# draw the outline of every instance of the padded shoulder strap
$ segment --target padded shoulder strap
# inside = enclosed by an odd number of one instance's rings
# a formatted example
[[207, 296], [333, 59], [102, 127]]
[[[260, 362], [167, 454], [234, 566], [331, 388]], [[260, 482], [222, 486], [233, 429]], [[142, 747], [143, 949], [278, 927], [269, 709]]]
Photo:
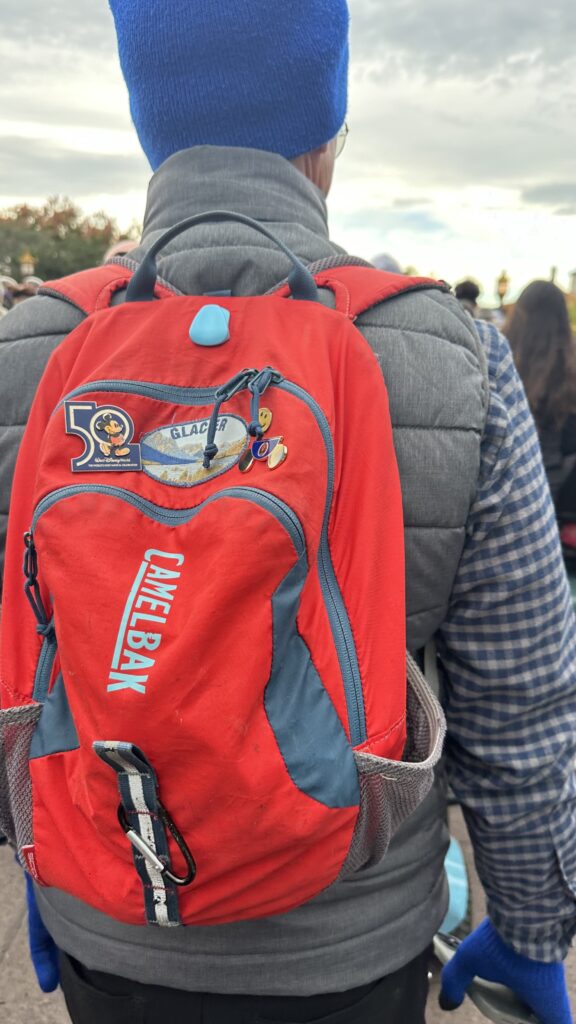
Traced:
[[447, 293], [451, 290], [446, 283], [423, 277], [409, 277], [366, 267], [352, 266], [344, 266], [325, 269], [314, 276], [318, 287], [330, 289], [334, 294], [337, 310], [353, 320], [369, 309], [383, 302], [414, 291], [434, 289]]
[[[39, 290], [39, 294], [52, 295], [66, 300], [87, 315], [109, 306], [115, 292], [126, 288], [133, 275], [133, 271], [120, 264], [110, 263], [102, 266], [81, 271], [54, 281], [45, 282]], [[155, 293], [158, 298], [173, 297], [174, 293], [161, 285], [157, 285]]]
[[[435, 289], [446, 293], [450, 293], [450, 287], [444, 282], [422, 277], [409, 277], [379, 270], [367, 264], [340, 264], [341, 258], [336, 258], [334, 266], [326, 266], [314, 273], [314, 278], [319, 288], [328, 289], [334, 293], [336, 310], [353, 321], [364, 312], [380, 303], [414, 291]], [[279, 295], [286, 296], [290, 294], [289, 287], [285, 284], [277, 291]]]

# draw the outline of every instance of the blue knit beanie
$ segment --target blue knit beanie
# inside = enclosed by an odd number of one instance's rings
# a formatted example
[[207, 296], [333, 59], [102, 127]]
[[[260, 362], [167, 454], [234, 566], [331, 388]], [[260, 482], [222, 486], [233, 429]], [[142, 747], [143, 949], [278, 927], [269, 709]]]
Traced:
[[109, 0], [116, 26], [121, 66], [128, 89], [132, 117], [144, 152], [154, 170], [176, 151], [200, 145], [244, 147], [276, 152], [289, 159], [318, 147], [334, 137], [344, 122], [347, 104], [349, 14], [346, 0]]

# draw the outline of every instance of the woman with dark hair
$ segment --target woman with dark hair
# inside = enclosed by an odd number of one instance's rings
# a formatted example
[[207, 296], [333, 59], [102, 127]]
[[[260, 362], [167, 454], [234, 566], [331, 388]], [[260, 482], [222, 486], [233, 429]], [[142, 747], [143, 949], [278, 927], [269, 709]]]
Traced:
[[566, 301], [563, 293], [553, 282], [536, 280], [526, 287], [520, 296], [504, 330], [510, 342], [515, 362], [523, 383], [538, 431], [548, 478], [558, 517], [561, 522], [576, 522], [576, 347], [570, 324]]
[[454, 292], [456, 297], [465, 310], [474, 318], [479, 318], [478, 300], [481, 292], [479, 285], [474, 281], [470, 279], [466, 279], [455, 285]]

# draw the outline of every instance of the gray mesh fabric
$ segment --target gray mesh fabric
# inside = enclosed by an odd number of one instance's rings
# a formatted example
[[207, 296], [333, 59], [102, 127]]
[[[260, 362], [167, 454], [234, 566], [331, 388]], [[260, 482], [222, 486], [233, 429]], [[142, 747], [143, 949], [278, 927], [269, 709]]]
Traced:
[[0, 710], [0, 829], [18, 850], [32, 843], [32, 799], [29, 766], [29, 753], [32, 736], [42, 710], [42, 705], [36, 704]]
[[354, 754], [359, 775], [361, 796], [359, 814], [349, 853], [339, 878], [347, 877], [361, 868], [370, 866], [382, 860], [386, 853], [392, 836], [428, 794], [433, 782], [435, 766], [440, 759], [445, 733], [445, 723], [442, 710], [413, 659], [407, 655], [407, 741], [402, 761], [395, 761], [360, 752]]

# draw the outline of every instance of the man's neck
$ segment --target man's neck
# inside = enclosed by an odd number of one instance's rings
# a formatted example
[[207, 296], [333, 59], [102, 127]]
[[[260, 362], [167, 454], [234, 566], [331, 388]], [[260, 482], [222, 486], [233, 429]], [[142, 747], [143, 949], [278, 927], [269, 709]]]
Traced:
[[[282, 157], [262, 151], [199, 146], [176, 154], [160, 167], [150, 182], [141, 248], [129, 256], [138, 262], [147, 248], [166, 230], [186, 218], [212, 210], [230, 210], [261, 222], [306, 263], [339, 255], [341, 251], [329, 241], [325, 199], [316, 187], [289, 162]], [[284, 279], [289, 270], [289, 263], [279, 248], [245, 225], [222, 222], [202, 224], [179, 236], [159, 255], [158, 266], [161, 277], [173, 287], [187, 294], [200, 294], [220, 290], [231, 290], [236, 296], [266, 292]]]
[[182, 151], [174, 155], [161, 166], [150, 181], [144, 228], [144, 236], [180, 219], [211, 209], [230, 209], [230, 197], [234, 202], [234, 211], [271, 224], [304, 218], [303, 226], [318, 236], [328, 237], [326, 201], [320, 190], [291, 163], [279, 155], [257, 150], [205, 146]]

